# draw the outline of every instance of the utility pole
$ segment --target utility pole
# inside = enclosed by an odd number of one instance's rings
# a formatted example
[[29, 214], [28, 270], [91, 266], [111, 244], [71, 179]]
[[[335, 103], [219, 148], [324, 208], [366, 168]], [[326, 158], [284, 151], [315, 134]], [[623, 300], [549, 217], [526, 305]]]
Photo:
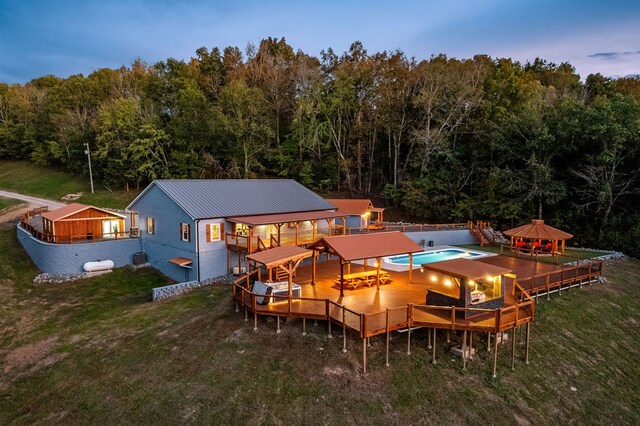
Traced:
[[86, 149], [85, 153], [87, 154], [88, 158], [89, 171], [90, 175], [91, 191], [93, 195], [94, 192], [94, 187], [92, 175], [91, 159], [90, 152], [89, 143], [85, 143]]

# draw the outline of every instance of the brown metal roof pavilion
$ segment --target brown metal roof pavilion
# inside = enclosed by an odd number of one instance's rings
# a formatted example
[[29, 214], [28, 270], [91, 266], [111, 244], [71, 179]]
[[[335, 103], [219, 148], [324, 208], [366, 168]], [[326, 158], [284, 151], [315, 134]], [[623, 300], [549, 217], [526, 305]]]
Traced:
[[[409, 264], [412, 265], [412, 254], [423, 251], [420, 246], [401, 232], [393, 232], [325, 237], [307, 247], [318, 252], [324, 252], [340, 257], [340, 290], [341, 298], [344, 294], [344, 266], [355, 260], [365, 260], [365, 269], [367, 259], [375, 258], [377, 271], [376, 286], [379, 286], [380, 280], [381, 258], [401, 254], [409, 254]], [[313, 256], [312, 283], [315, 283], [316, 256]], [[412, 266], [409, 270], [409, 281], [412, 281]]]
[[316, 249], [323, 247], [325, 251], [335, 255], [348, 262], [355, 260], [366, 259], [421, 252], [424, 249], [401, 232], [396, 231], [392, 232], [352, 235], [325, 237], [319, 241], [309, 246], [309, 248]]

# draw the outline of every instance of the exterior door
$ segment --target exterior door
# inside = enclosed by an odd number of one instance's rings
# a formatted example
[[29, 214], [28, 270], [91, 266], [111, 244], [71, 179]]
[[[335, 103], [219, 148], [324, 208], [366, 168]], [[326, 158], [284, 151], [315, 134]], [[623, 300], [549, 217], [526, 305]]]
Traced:
[[103, 238], [115, 238], [116, 234], [116, 233], [121, 232], [118, 220], [105, 220], [102, 222], [102, 226]]

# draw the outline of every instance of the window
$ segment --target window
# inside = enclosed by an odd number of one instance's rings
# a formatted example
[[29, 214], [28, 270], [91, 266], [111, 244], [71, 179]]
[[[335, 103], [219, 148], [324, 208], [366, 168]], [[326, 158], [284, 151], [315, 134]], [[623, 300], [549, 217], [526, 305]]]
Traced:
[[223, 239], [224, 229], [224, 223], [213, 223], [206, 225], [206, 242], [213, 242], [220, 241]]
[[181, 240], [184, 241], [189, 242], [190, 240], [190, 224], [182, 223], [180, 225], [180, 232]]
[[149, 217], [148, 219], [147, 217], [147, 233], [150, 234], [154, 234], [155, 232], [155, 224], [154, 219]]

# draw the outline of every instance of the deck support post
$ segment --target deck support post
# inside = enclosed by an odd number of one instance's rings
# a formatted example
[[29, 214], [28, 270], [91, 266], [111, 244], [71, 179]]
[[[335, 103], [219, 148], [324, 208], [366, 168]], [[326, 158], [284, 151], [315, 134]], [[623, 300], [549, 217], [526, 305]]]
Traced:
[[516, 332], [517, 328], [518, 327], [514, 326], [512, 334], [512, 359], [511, 368], [513, 372], [515, 369], [515, 360], [516, 340]]
[[428, 339], [428, 349], [431, 349], [432, 347], [431, 329], [429, 328], [427, 329]]
[[530, 332], [530, 327], [531, 323], [529, 321], [526, 326], [526, 335], [525, 354], [525, 360], [526, 364], [529, 364], [529, 352]]
[[245, 310], [245, 315], [244, 320], [245, 322], [248, 321], [248, 311], [245, 305], [244, 312]]
[[331, 331], [331, 323], [330, 308], [329, 299], [325, 299], [325, 313], [328, 325], [328, 333], [327, 338], [329, 338], [329, 339], [333, 337]]
[[307, 335], [306, 330], [306, 318], [303, 318], [303, 327], [302, 336], [306, 336]]
[[467, 347], [466, 348], [467, 340], [467, 330], [464, 330], [463, 333], [462, 343], [461, 345], [463, 361], [463, 370], [466, 370], [466, 365], [467, 357], [466, 353]]
[[254, 311], [254, 325], [253, 330], [254, 332], [258, 330], [257, 321], [257, 312]]
[[366, 369], [367, 353], [367, 349], [366, 338], [363, 337], [362, 345], [363, 351], [363, 373], [366, 373]]
[[432, 364], [435, 365], [436, 363], [436, 333], [437, 329], [433, 327], [432, 351]]
[[407, 355], [411, 355], [411, 337], [412, 317], [412, 311], [413, 305], [409, 304], [407, 307], [408, 320], [407, 343]]
[[386, 349], [385, 366], [389, 367], [389, 353], [390, 343], [389, 322], [389, 310], [387, 307], [386, 312], [385, 332], [386, 336]]
[[446, 343], [450, 343], [450, 332], [447, 328], [446, 335]]
[[490, 353], [491, 351], [491, 334], [489, 331], [487, 334], [487, 352]]
[[280, 317], [278, 314], [277, 319], [277, 328], [276, 333], [281, 333], [280, 324]]
[[239, 312], [239, 305], [236, 299], [235, 306], [235, 311], [236, 313]]
[[493, 364], [493, 378], [497, 377], [496, 373], [497, 367], [498, 348], [498, 344], [497, 331], [494, 336], [494, 345]]
[[342, 325], [343, 343], [343, 347], [342, 352], [345, 353], [347, 352], [346, 343], [347, 345], [346, 330], [346, 316], [345, 309], [343, 306], [342, 313]]

